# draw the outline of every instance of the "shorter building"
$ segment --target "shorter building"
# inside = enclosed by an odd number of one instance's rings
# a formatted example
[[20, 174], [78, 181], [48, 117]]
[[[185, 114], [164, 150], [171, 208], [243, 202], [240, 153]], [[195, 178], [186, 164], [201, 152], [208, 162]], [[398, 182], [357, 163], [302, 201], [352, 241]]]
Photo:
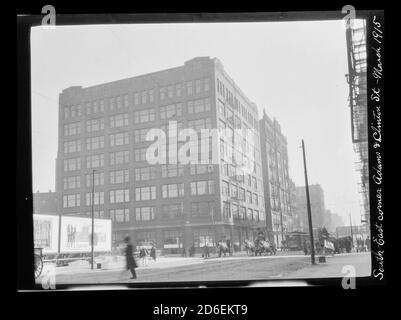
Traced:
[[36, 214], [50, 214], [57, 215], [58, 213], [58, 197], [56, 192], [52, 192], [50, 189], [49, 192], [41, 192], [37, 191], [37, 192], [33, 194], [33, 213]]
[[336, 232], [336, 228], [344, 225], [342, 217], [337, 214], [333, 213], [329, 210], [326, 210], [325, 221], [325, 226], [327, 230], [331, 233], [335, 233]]
[[365, 240], [369, 235], [370, 237], [370, 231], [366, 225], [358, 225], [354, 226], [345, 226], [337, 227], [336, 230], [336, 237], [339, 238], [353, 235], [354, 244], [357, 239], [360, 239]]
[[[324, 193], [322, 187], [318, 183], [313, 185], [309, 185], [309, 190], [313, 228], [325, 227], [325, 222], [326, 211], [324, 199]], [[297, 207], [300, 220], [300, 223], [302, 227], [302, 231], [308, 232], [308, 218], [306, 196], [306, 191], [304, 186], [296, 187], [297, 201]]]
[[337, 227], [339, 227], [344, 226], [344, 222], [342, 217], [338, 214], [334, 213], [332, 213], [332, 217], [331, 218], [333, 226], [335, 231]]

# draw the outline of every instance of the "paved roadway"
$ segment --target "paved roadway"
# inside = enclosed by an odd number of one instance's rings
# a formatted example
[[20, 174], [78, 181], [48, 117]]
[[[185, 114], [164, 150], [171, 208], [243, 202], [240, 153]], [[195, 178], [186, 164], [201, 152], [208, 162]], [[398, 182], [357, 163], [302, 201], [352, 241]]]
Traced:
[[[86, 284], [138, 282], [171, 282], [237, 280], [266, 279], [292, 279], [322, 277], [341, 277], [343, 265], [351, 265], [355, 267], [357, 276], [369, 276], [371, 263], [370, 254], [366, 253], [352, 253], [327, 257], [327, 263], [311, 266], [309, 256], [297, 255], [250, 257], [231, 257], [213, 258], [205, 260], [200, 258], [162, 258], [155, 262], [151, 263], [146, 267], [139, 267], [137, 271], [138, 279], [131, 281], [129, 272], [123, 270], [123, 263], [105, 270], [90, 270], [88, 266], [77, 268], [66, 267], [56, 268], [56, 284]], [[37, 281], [41, 282], [42, 275]]]

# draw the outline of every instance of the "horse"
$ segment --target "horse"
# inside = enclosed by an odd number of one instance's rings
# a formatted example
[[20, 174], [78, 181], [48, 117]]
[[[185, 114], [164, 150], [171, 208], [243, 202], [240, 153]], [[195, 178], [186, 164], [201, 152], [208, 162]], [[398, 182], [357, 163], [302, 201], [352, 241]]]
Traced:
[[255, 243], [256, 247], [255, 255], [259, 254], [261, 256], [262, 254], [275, 255], [276, 253], [275, 249], [274, 248], [268, 241], [264, 240], [260, 240]]
[[220, 258], [223, 253], [224, 255], [225, 257], [227, 252], [228, 254], [230, 251], [228, 246], [226, 242], [224, 241], [220, 241], [217, 243], [217, 247], [219, 256]]
[[247, 239], [245, 240], [244, 241], [245, 248], [247, 252], [247, 254], [248, 256], [254, 253], [255, 253], [256, 249], [256, 247], [253, 241]]

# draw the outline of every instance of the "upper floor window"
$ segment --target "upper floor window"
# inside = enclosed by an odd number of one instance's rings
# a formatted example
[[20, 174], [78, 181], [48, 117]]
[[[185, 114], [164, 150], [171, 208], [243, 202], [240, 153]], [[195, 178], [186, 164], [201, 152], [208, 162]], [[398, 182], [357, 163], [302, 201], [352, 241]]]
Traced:
[[214, 194], [215, 190], [214, 189], [214, 181], [212, 180], [207, 180], [205, 181], [200, 181], [192, 182], [190, 183], [191, 189], [191, 194], [194, 195], [199, 195]]
[[116, 146], [125, 145], [129, 144], [129, 133], [127, 132], [122, 132], [120, 133], [112, 134], [108, 137], [110, 137], [110, 145], [111, 147]]
[[70, 136], [78, 134], [82, 133], [81, 132], [81, 123], [79, 122], [75, 122], [73, 123], [65, 124], [64, 127], [64, 136]]
[[176, 184], [170, 184], [162, 185], [162, 197], [165, 198], [171, 198], [180, 197], [184, 196], [184, 185], [183, 183], [180, 183]]
[[81, 158], [72, 158], [70, 159], [65, 159], [64, 162], [64, 172], [79, 170], [81, 169]]
[[189, 101], [187, 103], [187, 109], [189, 114], [205, 112], [210, 111], [211, 107], [210, 100], [210, 98], [204, 98], [206, 99], [201, 99]]
[[86, 131], [89, 132], [94, 132], [99, 131], [104, 129], [104, 118], [98, 118], [100, 119], [95, 119], [87, 120], [86, 123]]
[[149, 108], [151, 109], [146, 109], [134, 112], [134, 122], [135, 124], [142, 123], [150, 122], [155, 120], [155, 109], [153, 108]]
[[63, 198], [63, 208], [75, 207], [79, 207], [80, 205], [80, 194], [73, 194], [69, 195], [64, 195]]
[[187, 84], [187, 95], [189, 96], [193, 94], [193, 83], [192, 81], [188, 81]]
[[116, 128], [121, 127], [128, 126], [129, 122], [128, 113], [122, 113], [124, 114], [119, 114], [111, 116], [110, 117], [110, 128]]
[[170, 119], [173, 117], [178, 117], [182, 116], [182, 110], [181, 103], [177, 103], [177, 104], [173, 105], [175, 104], [160, 107], [160, 119]]

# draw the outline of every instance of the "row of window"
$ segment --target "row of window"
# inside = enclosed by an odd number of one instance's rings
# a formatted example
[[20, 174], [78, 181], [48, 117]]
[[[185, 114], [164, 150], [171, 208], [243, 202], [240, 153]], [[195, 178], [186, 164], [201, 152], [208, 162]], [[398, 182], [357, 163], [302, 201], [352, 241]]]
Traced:
[[262, 210], [258, 210], [250, 208], [247, 208], [243, 206], [239, 206], [239, 205], [226, 202], [224, 202], [223, 205], [223, 211], [226, 215], [228, 214], [231, 218], [231, 214], [234, 219], [236, 219], [254, 221], [265, 221], [266, 217], [265, 216], [265, 212]]
[[238, 182], [245, 183], [249, 187], [255, 188], [253, 189], [258, 190], [258, 179], [252, 175], [250, 174], [245, 174], [243, 169], [236, 167], [235, 166], [231, 164], [227, 164], [224, 160], [221, 160], [221, 171], [223, 176], [233, 178], [233, 179]]
[[[160, 120], [171, 119], [175, 117], [182, 117], [183, 114], [182, 103], [178, 103], [159, 107]], [[199, 99], [187, 102], [187, 106], [188, 114], [198, 113], [210, 111], [211, 107], [210, 98], [206, 98], [204, 99]], [[134, 124], [140, 124], [155, 121], [156, 117], [156, 113], [155, 108], [150, 108], [148, 109], [140, 110], [134, 112]], [[116, 114], [109, 117], [109, 122], [110, 128], [121, 128], [129, 125], [129, 113], [119, 113], [121, 114]], [[105, 122], [104, 118], [86, 120], [86, 133], [95, 132], [104, 130], [105, 126]], [[81, 122], [72, 122], [64, 125], [64, 136], [71, 136], [81, 134]]]
[[[111, 190], [109, 193], [109, 199], [111, 204], [129, 202], [129, 189], [121, 189], [119, 190]], [[104, 192], [102, 191], [91, 193], [92, 192], [85, 193], [85, 205], [88, 206], [92, 205], [92, 197], [94, 205], [104, 205]], [[69, 195], [63, 195], [63, 208], [67, 208], [80, 206], [80, 194], [73, 194]]]
[[[190, 182], [191, 191], [191, 195], [198, 195], [215, 194], [214, 180], [207, 180], [205, 181]], [[172, 184], [165, 184], [161, 186], [162, 198], [175, 198], [184, 196], [184, 183], [174, 183]], [[135, 201], [143, 201], [156, 199], [156, 186], [147, 186], [135, 188]], [[121, 203], [130, 201], [129, 193], [129, 189], [109, 190], [109, 195], [110, 203]], [[63, 207], [66, 208], [81, 206], [80, 199], [80, 194], [63, 195]], [[99, 191], [94, 193], [94, 204], [99, 205], [104, 203], [104, 191]], [[118, 179], [122, 180], [127, 178], [126, 172], [120, 171], [116, 177], [117, 172], [114, 172], [113, 179]], [[86, 200], [85, 205], [91, 205], [92, 192], [89, 192], [85, 194]], [[77, 183], [75, 180], [73, 183]]]
[[[255, 210], [253, 209], [224, 202], [222, 214], [224, 218], [231, 218], [243, 220], [258, 221], [265, 221], [265, 216], [264, 211]], [[192, 217], [204, 217], [208, 216], [212, 220], [217, 219], [215, 212], [215, 202], [209, 201], [202, 201], [198, 202], [191, 202], [190, 207], [190, 212]], [[183, 216], [183, 204], [167, 204], [161, 206], [161, 219], [175, 219]], [[146, 206], [142, 207], [136, 207], [134, 210], [135, 214], [134, 221], [150, 221], [156, 219], [156, 207], [152, 206]], [[119, 208], [117, 209], [110, 209], [109, 216], [112, 221], [119, 223], [128, 222], [131, 220], [130, 213], [130, 208]], [[94, 212], [96, 218], [105, 218], [104, 210], [98, 210]], [[94, 203], [101, 202], [102, 195], [96, 195], [95, 193]], [[86, 202], [87, 206], [91, 204], [91, 196], [89, 195]], [[91, 214], [91, 212], [87, 212], [87, 216]]]
[[[130, 161], [130, 150], [123, 150], [109, 153], [109, 165], [115, 165], [128, 164]], [[97, 154], [95, 155], [90, 155], [86, 156], [86, 169], [104, 167], [104, 154]], [[74, 171], [81, 170], [81, 158], [76, 158], [63, 159], [63, 166], [64, 172], [69, 172]], [[148, 148], [146, 147], [142, 148], [134, 149], [134, 162], [142, 162], [146, 161], [146, 156]], [[162, 166], [162, 176], [167, 177], [172, 176], [171, 170], [173, 170], [171, 166], [170, 174], [165, 171]], [[209, 154], [211, 151], [209, 147]]]
[[[126, 145], [129, 144], [129, 132], [122, 132], [118, 133], [109, 135], [109, 143], [110, 147]], [[104, 136], [95, 136], [93, 137], [86, 138], [86, 150], [91, 151], [101, 149], [103, 149], [105, 144], [105, 140]], [[212, 127], [210, 118], [203, 118], [205, 119], [200, 119], [188, 121], [188, 127], [198, 131], [202, 129], [211, 129]], [[63, 142], [63, 145], [65, 154], [81, 152], [81, 139]], [[136, 143], [146, 142], [146, 135], [149, 129], [139, 129], [134, 131], [134, 139]]]
[[[85, 104], [85, 110], [83, 111], [80, 104], [69, 106], [65, 106], [63, 109], [63, 115], [64, 119], [79, 117], [84, 113], [87, 115], [102, 113], [105, 111], [105, 105], [107, 101], [110, 110], [118, 110], [129, 107], [129, 99], [128, 94], [123, 94], [125, 95], [87, 102]], [[186, 92], [188, 96], [210, 91], [210, 78], [204, 78], [202, 79], [197, 79], [186, 82]], [[159, 100], [162, 101], [164, 100], [182, 96], [182, 83], [177, 83], [177, 84], [159, 88]], [[154, 89], [147, 90], [133, 93], [133, 102], [134, 106], [143, 105], [149, 103], [153, 103], [155, 99], [155, 93]]]
[[[232, 178], [239, 182], [245, 182], [245, 175], [243, 169], [235, 167], [234, 165], [228, 164], [223, 160], [221, 162], [221, 167], [222, 175]], [[113, 166], [118, 165], [129, 164], [130, 160], [129, 150], [123, 150], [109, 153], [109, 165]], [[86, 156], [86, 169], [94, 169], [104, 167], [105, 163], [104, 160], [105, 154], [95, 154]], [[174, 177], [183, 175], [183, 165], [180, 165], [177, 169], [176, 165], [162, 165], [161, 169], [162, 177]], [[81, 170], [81, 158], [71, 158], [63, 160], [63, 168], [64, 172], [69, 172]], [[205, 165], [190, 165], [190, 175], [208, 173], [213, 172], [213, 165], [203, 164]], [[147, 148], [134, 149], [134, 158], [135, 162], [142, 162], [146, 161]], [[247, 175], [247, 180], [248, 186], [252, 186], [257, 191], [258, 187], [257, 179], [253, 177], [249, 180], [251, 175]], [[211, 148], [204, 155], [202, 149], [199, 153], [201, 159], [212, 159]], [[253, 173], [257, 175], [261, 174], [261, 168], [259, 164], [254, 164], [254, 168]], [[143, 180], [142, 178], [137, 181]], [[251, 172], [248, 169], [247, 172]]]
[[250, 204], [255, 204], [257, 207], [259, 204], [259, 197], [262, 205], [262, 197], [257, 194], [240, 187], [234, 184], [231, 184], [225, 181], [222, 181], [222, 194], [225, 196], [240, 200], [241, 201], [245, 201]]
[[[134, 168], [134, 177], [135, 181], [147, 181], [157, 179], [157, 168], [153, 166]], [[184, 176], [184, 165], [161, 165], [161, 177], [164, 178], [180, 177]], [[112, 184], [129, 183], [129, 169], [124, 169], [120, 170], [109, 171], [109, 183]], [[93, 174], [86, 174], [86, 187], [91, 187], [93, 181], [95, 186], [101, 186], [105, 184], [104, 176], [104, 172], [96, 172]], [[80, 188], [81, 186], [81, 176], [71, 176], [63, 178], [63, 182], [64, 190]], [[211, 173], [213, 172], [213, 165], [190, 165], [190, 174], [193, 175]]]
[[253, 128], [258, 129], [258, 122], [257, 118], [254, 117], [240, 101], [224, 84], [221, 80], [217, 78], [217, 91], [219, 95], [223, 98], [223, 100], [235, 110], [240, 113], [241, 113], [242, 117], [245, 119], [251, 124]]

